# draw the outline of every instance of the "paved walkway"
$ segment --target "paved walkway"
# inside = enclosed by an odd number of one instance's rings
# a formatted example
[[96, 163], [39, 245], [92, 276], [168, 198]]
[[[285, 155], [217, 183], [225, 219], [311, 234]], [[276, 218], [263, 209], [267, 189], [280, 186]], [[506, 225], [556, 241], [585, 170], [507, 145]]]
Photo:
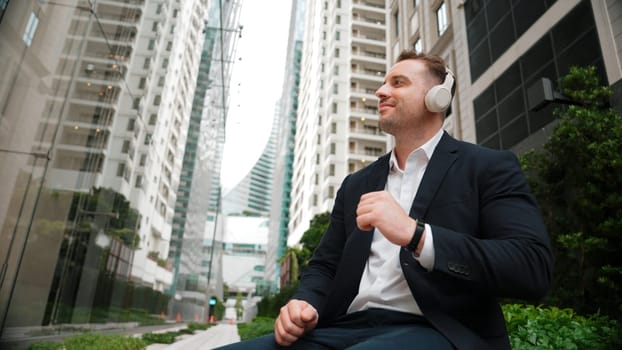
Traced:
[[237, 325], [223, 324], [219, 324], [209, 328], [206, 330], [201, 332], [197, 332], [193, 335], [185, 336], [180, 340], [172, 344], [153, 344], [148, 346], [146, 350], [209, 350], [221, 346], [240, 341], [240, 338], [237, 331]]

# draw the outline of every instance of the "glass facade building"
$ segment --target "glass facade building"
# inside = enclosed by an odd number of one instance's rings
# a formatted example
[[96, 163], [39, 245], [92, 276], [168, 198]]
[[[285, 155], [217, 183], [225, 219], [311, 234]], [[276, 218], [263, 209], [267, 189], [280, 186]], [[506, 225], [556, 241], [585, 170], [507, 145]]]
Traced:
[[61, 329], [87, 329], [87, 325], [154, 321], [152, 315], [166, 313], [173, 276], [168, 254], [174, 208], [202, 44], [203, 21], [207, 12], [207, 0], [111, 0], [101, 1], [71, 0], [60, 2], [31, 0], [11, 1], [0, 0], [0, 139], [0, 348], [26, 334], [53, 333]]

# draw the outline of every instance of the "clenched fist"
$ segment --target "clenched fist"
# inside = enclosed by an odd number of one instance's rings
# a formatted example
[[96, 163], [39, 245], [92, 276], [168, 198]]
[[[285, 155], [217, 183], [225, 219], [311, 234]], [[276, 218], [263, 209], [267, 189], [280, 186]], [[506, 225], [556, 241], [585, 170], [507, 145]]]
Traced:
[[288, 346], [292, 344], [304, 334], [316, 327], [318, 320], [318, 314], [315, 308], [305, 301], [293, 299], [280, 309], [280, 313], [275, 322], [274, 330], [276, 342], [282, 346]]

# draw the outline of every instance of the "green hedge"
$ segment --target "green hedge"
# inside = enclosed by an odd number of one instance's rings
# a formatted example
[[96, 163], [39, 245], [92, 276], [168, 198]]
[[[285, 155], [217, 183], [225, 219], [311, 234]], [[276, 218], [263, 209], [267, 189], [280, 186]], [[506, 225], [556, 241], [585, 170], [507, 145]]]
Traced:
[[117, 335], [87, 334], [83, 334], [81, 335], [73, 336], [69, 337], [64, 340], [65, 350], [102, 350], [104, 349], [109, 350], [145, 350], [147, 345], [142, 339], [132, 337]]
[[248, 323], [238, 323], [238, 332], [241, 340], [245, 340], [250, 339], [264, 335], [269, 333], [273, 331], [274, 323], [275, 319], [268, 317], [256, 317], [252, 322]]
[[516, 350], [542, 350], [551, 349], [578, 350], [582, 349], [601, 350], [616, 350], [622, 348], [622, 331], [619, 322], [602, 315], [594, 315], [587, 317], [579, 316], [571, 309], [560, 309], [556, 307], [545, 308], [528, 305], [508, 304], [503, 306], [503, 310], [511, 342], [512, 348]]
[[[580, 350], [584, 349], [599, 350], [617, 350], [622, 348], [622, 329], [619, 321], [612, 320], [602, 315], [593, 315], [589, 317], [585, 317], [575, 314], [573, 310], [553, 307], [548, 308], [517, 304], [507, 304], [502, 306], [513, 350], [561, 350]], [[258, 317], [250, 323], [238, 323], [238, 331], [241, 339], [245, 340], [267, 334], [273, 331], [274, 318]]]

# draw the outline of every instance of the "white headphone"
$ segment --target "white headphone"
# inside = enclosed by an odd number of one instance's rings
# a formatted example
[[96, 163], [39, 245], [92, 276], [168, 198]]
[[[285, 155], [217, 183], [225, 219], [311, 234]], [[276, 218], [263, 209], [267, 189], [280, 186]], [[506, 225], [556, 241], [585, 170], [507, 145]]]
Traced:
[[451, 103], [452, 97], [452, 92], [451, 92], [454, 82], [454, 76], [450, 69], [446, 67], [446, 75], [444, 80], [442, 84], [433, 86], [426, 94], [424, 99], [426, 108], [432, 112], [445, 112], [449, 107]]

